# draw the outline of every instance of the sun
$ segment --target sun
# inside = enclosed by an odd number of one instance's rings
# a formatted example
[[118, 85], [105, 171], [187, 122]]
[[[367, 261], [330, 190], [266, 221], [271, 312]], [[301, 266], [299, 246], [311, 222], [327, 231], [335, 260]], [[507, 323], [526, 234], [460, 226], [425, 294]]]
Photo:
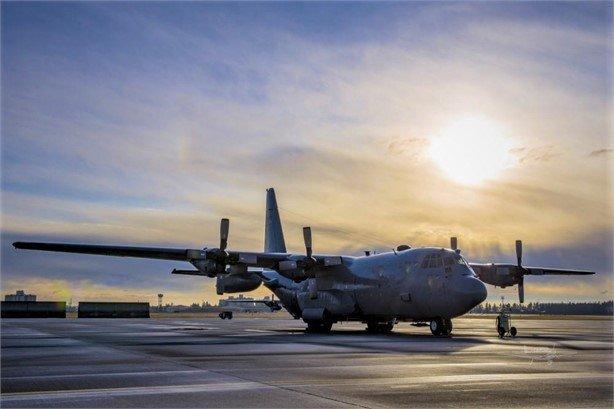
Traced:
[[450, 179], [459, 183], [471, 185], [476, 185], [486, 180], [494, 179], [505, 169], [511, 165], [512, 159], [510, 152], [512, 144], [503, 127], [499, 124], [486, 118], [478, 117], [469, 117], [457, 121], [453, 123], [431, 139], [428, 151], [429, 156]]

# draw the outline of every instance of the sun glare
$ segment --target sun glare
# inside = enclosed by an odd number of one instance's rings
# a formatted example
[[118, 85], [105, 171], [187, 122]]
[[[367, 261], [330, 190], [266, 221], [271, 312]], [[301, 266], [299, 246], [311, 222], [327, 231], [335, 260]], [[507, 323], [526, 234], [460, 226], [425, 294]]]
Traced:
[[510, 166], [512, 157], [509, 151], [512, 147], [510, 139], [506, 136], [505, 131], [500, 125], [485, 118], [473, 117], [460, 120], [452, 124], [430, 140], [429, 156], [451, 180], [460, 183], [473, 185], [478, 184], [488, 179], [494, 179], [506, 168]]

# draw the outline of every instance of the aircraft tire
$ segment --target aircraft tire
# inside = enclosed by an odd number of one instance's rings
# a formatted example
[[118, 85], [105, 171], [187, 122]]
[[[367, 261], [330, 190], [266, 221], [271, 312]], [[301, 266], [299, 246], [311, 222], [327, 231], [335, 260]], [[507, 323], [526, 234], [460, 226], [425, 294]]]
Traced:
[[366, 329], [367, 333], [369, 333], [374, 334], [378, 332], [378, 323], [375, 321], [370, 321], [366, 323], [368, 324], [367, 325]]
[[443, 320], [440, 318], [436, 318], [432, 320], [431, 321], [429, 326], [433, 335], [437, 336], [441, 335], [443, 330], [444, 326]]
[[441, 333], [442, 335], [449, 336], [451, 333], [453, 328], [452, 323], [453, 322], [449, 319], [444, 319], [443, 322], [443, 327]]
[[333, 321], [324, 321], [321, 325], [321, 332], [324, 333], [328, 333], [331, 331], [333, 323], [331, 322]]
[[517, 331], [516, 327], [511, 327], [510, 332], [510, 334], [513, 338], [516, 337], [517, 333]]
[[505, 331], [503, 327], [499, 326], [497, 329], [498, 333], [500, 338], [503, 338], [505, 334]]
[[307, 323], [307, 327], [306, 331], [310, 333], [327, 333], [331, 331], [333, 322], [329, 321], [308, 321]]
[[380, 332], [383, 333], [387, 334], [393, 331], [394, 325], [392, 322], [387, 322], [389, 323], [381, 324], [380, 328]]
[[374, 321], [368, 321], [367, 324], [366, 331], [369, 333], [374, 333], [372, 334], [378, 333], [385, 334], [389, 333], [393, 330], [394, 326], [394, 322], [388, 322], [382, 323]]

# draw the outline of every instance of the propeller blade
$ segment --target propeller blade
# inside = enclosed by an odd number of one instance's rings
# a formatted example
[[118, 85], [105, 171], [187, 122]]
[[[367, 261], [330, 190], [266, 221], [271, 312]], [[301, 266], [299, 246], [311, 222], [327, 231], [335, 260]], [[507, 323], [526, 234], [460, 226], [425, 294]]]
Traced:
[[451, 245], [451, 249], [456, 250], [457, 248], [457, 237], [451, 237], [450, 240]]
[[220, 250], [224, 251], [226, 249], [227, 245], [228, 238], [229, 232], [229, 219], [225, 218], [223, 218], [222, 220], [221, 218], [220, 231]]
[[309, 227], [303, 227], [303, 234], [307, 257], [311, 257], [312, 255], [312, 241], [311, 228]]
[[525, 277], [521, 276], [518, 283], [518, 291], [519, 301], [521, 304], [524, 303], [524, 278]]
[[522, 268], [522, 241], [520, 240], [516, 240], [515, 245], [516, 245], [517, 265], [521, 270]]

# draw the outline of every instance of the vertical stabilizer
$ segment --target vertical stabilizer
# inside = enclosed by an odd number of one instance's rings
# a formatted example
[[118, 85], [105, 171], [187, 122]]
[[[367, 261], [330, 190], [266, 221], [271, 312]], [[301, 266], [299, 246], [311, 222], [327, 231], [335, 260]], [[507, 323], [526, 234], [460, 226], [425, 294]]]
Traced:
[[275, 193], [273, 188], [267, 189], [266, 208], [265, 231], [265, 237], [264, 252], [271, 252], [286, 253], [286, 248], [282, 228], [281, 222], [278, 210]]

